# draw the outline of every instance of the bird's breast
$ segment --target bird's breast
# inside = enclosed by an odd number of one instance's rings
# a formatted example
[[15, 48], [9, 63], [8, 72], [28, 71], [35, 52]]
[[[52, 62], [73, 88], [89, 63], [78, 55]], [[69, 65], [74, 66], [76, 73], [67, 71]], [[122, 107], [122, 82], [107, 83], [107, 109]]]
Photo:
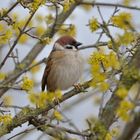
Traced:
[[66, 55], [62, 58], [55, 61], [57, 62], [55, 62], [57, 66], [55, 72], [53, 81], [55, 81], [54, 83], [56, 88], [60, 89], [65, 90], [72, 86], [73, 85], [78, 81], [82, 74], [83, 70], [83, 60], [81, 56], [80, 56], [78, 52], [74, 52], [70, 53], [66, 53]]

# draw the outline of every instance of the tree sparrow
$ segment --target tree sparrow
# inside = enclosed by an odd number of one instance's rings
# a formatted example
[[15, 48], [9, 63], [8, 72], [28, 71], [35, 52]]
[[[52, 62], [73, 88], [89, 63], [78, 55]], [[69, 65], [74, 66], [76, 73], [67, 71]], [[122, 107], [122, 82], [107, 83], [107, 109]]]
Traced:
[[76, 41], [73, 37], [67, 36], [62, 36], [56, 41], [53, 47], [53, 49], [48, 58], [47, 65], [44, 71], [44, 73], [42, 79], [42, 91], [44, 91], [46, 86], [47, 86], [47, 90], [52, 92], [58, 89], [63, 90], [65, 90], [69, 88], [75, 84], [79, 79], [83, 71], [83, 60], [79, 53], [78, 48], [78, 46], [82, 44], [82, 43]]

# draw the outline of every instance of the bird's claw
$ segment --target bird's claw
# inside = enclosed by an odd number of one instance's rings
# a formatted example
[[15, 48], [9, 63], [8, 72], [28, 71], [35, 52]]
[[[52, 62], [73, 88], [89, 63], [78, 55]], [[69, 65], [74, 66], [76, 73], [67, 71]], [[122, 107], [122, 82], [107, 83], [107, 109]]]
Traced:
[[79, 92], [86, 92], [84, 88], [81, 84], [76, 84], [74, 85], [73, 85], [76, 91]]

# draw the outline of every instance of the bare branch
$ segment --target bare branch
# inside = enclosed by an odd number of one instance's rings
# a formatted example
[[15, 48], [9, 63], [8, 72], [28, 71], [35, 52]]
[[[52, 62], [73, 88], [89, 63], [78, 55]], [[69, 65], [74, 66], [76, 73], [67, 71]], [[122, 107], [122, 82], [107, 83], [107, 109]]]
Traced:
[[110, 3], [96, 2], [92, 1], [94, 2], [82, 2], [79, 4], [84, 5], [90, 5], [88, 6], [92, 5], [90, 6], [96, 6], [94, 5], [99, 6], [113, 7], [118, 7], [127, 9], [136, 10], [140, 10], [140, 8], [139, 7], [129, 6], [124, 5], [120, 4], [115, 3], [117, 4]]

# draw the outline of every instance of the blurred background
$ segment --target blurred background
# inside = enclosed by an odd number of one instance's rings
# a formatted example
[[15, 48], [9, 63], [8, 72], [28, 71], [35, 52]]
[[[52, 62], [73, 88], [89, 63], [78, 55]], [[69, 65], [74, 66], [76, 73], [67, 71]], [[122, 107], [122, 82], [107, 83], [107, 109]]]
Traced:
[[[70, 122], [81, 131], [87, 129], [87, 119], [91, 117], [97, 117], [99, 112], [100, 102], [103, 93], [99, 93], [96, 89], [91, 88], [85, 93], [81, 93], [80, 95], [72, 97], [72, 98], [62, 103], [58, 108], [59, 111], [61, 111], [67, 121], [61, 125], [65, 126], [69, 126]], [[94, 17], [101, 21], [101, 18], [98, 11], [96, 6], [92, 7], [93, 6], [78, 6], [73, 12], [69, 18], [65, 22], [65, 24], [74, 24], [76, 28], [75, 29], [74, 37], [80, 42], [82, 42], [84, 46], [95, 44], [100, 34], [100, 30], [96, 32], [91, 32], [88, 27], [89, 21], [92, 17]], [[41, 36], [44, 30], [48, 27], [46, 23], [48, 16], [54, 16], [55, 14], [54, 10], [46, 6], [42, 6], [36, 13], [32, 22], [32, 26], [36, 28], [33, 33]], [[26, 92], [12, 89], [11, 89], [2, 97], [1, 101], [8, 97], [12, 105], [16, 105], [22, 107], [26, 106], [30, 104], [32, 106], [30, 103]], [[20, 62], [37, 42], [37, 40], [30, 37], [24, 36], [19, 42], [16, 46], [15, 50], [18, 54], [18, 61]], [[42, 76], [45, 66], [45, 64], [40, 64], [35, 71], [28, 72], [23, 75], [27, 75], [35, 81], [34, 91], [40, 92], [41, 88], [40, 88]], [[91, 48], [89, 49], [84, 49], [80, 51], [80, 52], [83, 57], [85, 61], [85, 67], [83, 75], [81, 78], [80, 82], [86, 81], [90, 79], [90, 69], [88, 64], [88, 60], [93, 51], [97, 48]], [[32, 131], [16, 137], [11, 140], [25, 140], [29, 139], [38, 140], [36, 139], [45, 140], [49, 140], [50, 138], [49, 136], [37, 130]], [[45, 47], [35, 60], [36, 63], [45, 57], [47, 57], [52, 49], [53, 44], [58, 37], [66, 32], [61, 32], [56, 34], [50, 44]], [[11, 16], [15, 16], [18, 20], [23, 22], [29, 15], [29, 11], [20, 6], [18, 6], [11, 12]], [[122, 8], [117, 8], [121, 11], [125, 11], [130, 12], [133, 16], [133, 23], [139, 31], [140, 23], [139, 16], [140, 12], [135, 10], [130, 10]], [[108, 21], [113, 13], [115, 7], [110, 7], [100, 6], [101, 12], [105, 21]], [[9, 58], [4, 66], [1, 71], [1, 72], [5, 73], [9, 73], [13, 70], [15, 66], [12, 58]], [[1, 138], [0, 140], [6, 140], [13, 135], [19, 132], [24, 130], [28, 128], [27, 123], [15, 129], [9, 134]], [[12, 0], [6, 0], [0, 2], [0, 7], [1, 9], [10, 7], [16, 1]], [[4, 45], [4, 47], [0, 47], [0, 63], [7, 53], [9, 49], [9, 45]], [[121, 4], [125, 1], [121, 0], [107, 0], [109, 1], [101, 0], [96, 0], [96, 2], [111, 3], [117, 4]], [[117, 28], [110, 27], [110, 31], [112, 36], [114, 36], [122, 31]], [[131, 6], [136, 6], [140, 7], [140, 2], [137, 0], [132, 0]], [[100, 40], [107, 43], [108, 39], [104, 34]], [[11, 109], [13, 117], [19, 110]], [[108, 93], [104, 95], [106, 100], [110, 95], [109, 91]], [[18, 79], [18, 80], [22, 80], [22, 76]], [[12, 43], [12, 39], [8, 44]], [[74, 138], [77, 136], [73, 136]]]

